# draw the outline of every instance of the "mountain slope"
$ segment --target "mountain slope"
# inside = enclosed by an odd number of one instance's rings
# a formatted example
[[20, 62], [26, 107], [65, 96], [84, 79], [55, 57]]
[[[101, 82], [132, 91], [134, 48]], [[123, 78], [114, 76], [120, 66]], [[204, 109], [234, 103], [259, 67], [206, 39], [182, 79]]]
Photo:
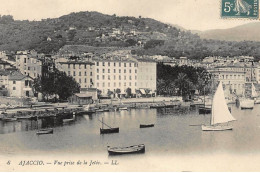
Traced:
[[228, 29], [224, 29], [210, 30], [199, 33], [200, 37], [204, 39], [213, 39], [217, 40], [234, 41], [245, 41], [243, 40], [252, 41], [260, 41], [260, 33], [259, 35], [260, 27], [260, 22], [254, 22], [256, 23], [251, 23], [243, 25]]

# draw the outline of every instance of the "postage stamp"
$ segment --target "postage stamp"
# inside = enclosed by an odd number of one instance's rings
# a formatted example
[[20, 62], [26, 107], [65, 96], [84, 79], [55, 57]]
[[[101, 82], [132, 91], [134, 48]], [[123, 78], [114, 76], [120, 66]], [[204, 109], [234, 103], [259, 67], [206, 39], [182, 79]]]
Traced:
[[259, 0], [221, 0], [221, 17], [226, 18], [245, 18], [254, 19], [258, 19], [259, 15]]

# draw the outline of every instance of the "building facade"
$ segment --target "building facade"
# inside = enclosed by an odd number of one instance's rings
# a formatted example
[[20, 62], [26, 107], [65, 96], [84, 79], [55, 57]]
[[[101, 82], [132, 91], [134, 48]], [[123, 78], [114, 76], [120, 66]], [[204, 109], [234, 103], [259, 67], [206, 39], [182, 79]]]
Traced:
[[214, 78], [213, 78], [215, 85], [217, 82], [218, 81], [222, 81], [225, 95], [225, 97], [241, 96], [245, 94], [245, 87], [246, 77], [245, 72], [243, 67], [231, 66], [224, 66], [220, 67], [216, 67], [208, 71], [213, 75]]
[[35, 78], [42, 75], [42, 63], [40, 59], [38, 58], [37, 54], [31, 54], [30, 52], [24, 51], [22, 52], [17, 52], [16, 56], [16, 68], [23, 74], [29, 76], [33, 78]]
[[80, 85], [81, 88], [91, 88], [95, 87], [95, 70], [94, 63], [89, 61], [83, 61], [75, 60], [76, 61], [67, 60], [69, 61], [59, 62], [56, 64], [56, 68], [61, 71], [64, 71], [68, 76], [72, 76]]
[[145, 93], [142, 93], [143, 90], [149, 90], [149, 94], [156, 93], [156, 92], [157, 68], [156, 62], [148, 59], [138, 59], [137, 75], [137, 89], [140, 90], [143, 95]]
[[7, 87], [9, 92], [9, 95], [12, 97], [32, 97], [34, 96], [32, 88], [32, 84], [33, 80], [30, 76], [24, 75], [19, 72], [17, 72], [8, 76], [8, 83]]
[[126, 94], [126, 89], [129, 88], [131, 89], [131, 93], [135, 93], [136, 87], [137, 89], [137, 62], [132, 60], [121, 60], [123, 61], [117, 60], [116, 60], [94, 59], [95, 65], [95, 69], [96, 75], [95, 86], [102, 92], [101, 95], [107, 95], [109, 91], [116, 93], [116, 90], [120, 89], [120, 94]]

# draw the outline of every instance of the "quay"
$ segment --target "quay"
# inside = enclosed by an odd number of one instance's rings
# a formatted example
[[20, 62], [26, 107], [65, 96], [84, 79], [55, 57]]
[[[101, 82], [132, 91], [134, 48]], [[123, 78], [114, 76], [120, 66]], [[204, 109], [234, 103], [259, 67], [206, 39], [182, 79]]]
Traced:
[[117, 111], [129, 109], [141, 109], [148, 108], [146, 109], [161, 108], [169, 108], [180, 109], [181, 107], [185, 107], [190, 106], [190, 103], [181, 101], [176, 98], [170, 97], [157, 97], [155, 98], [135, 98], [131, 99], [113, 100], [103, 100], [98, 103], [93, 104], [89, 105], [88, 111], [83, 108], [88, 105], [73, 105], [66, 103], [47, 104], [35, 105], [25, 107], [9, 108], [4, 109], [0, 115], [0, 119], [6, 118], [29, 119], [33, 119], [49, 117], [64, 116], [64, 117], [75, 114], [75, 115], [92, 114], [92, 113]]

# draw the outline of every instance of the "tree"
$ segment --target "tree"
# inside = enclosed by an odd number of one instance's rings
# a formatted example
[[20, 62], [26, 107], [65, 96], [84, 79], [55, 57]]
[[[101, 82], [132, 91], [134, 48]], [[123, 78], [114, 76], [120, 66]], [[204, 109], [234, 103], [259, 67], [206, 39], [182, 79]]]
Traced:
[[65, 72], [61, 72], [55, 69], [54, 71], [48, 71], [47, 73], [42, 76], [36, 78], [33, 83], [33, 88], [34, 92], [43, 94], [43, 98], [48, 100], [49, 96], [58, 94], [60, 100], [66, 100], [75, 93], [79, 92], [80, 90], [80, 86], [75, 80], [75, 79], [70, 76], [67, 76]]
[[177, 79], [174, 80], [175, 86], [178, 88], [179, 92], [178, 94], [182, 96], [187, 96], [185, 95], [189, 94], [190, 89], [192, 89], [193, 85], [188, 78], [186, 74], [182, 73], [179, 73]]
[[130, 97], [132, 94], [131, 88], [128, 88], [126, 89], [127, 97]]
[[97, 94], [98, 98], [100, 98], [102, 91], [98, 89], [97, 90]]
[[55, 94], [57, 94], [58, 95], [60, 100], [66, 100], [75, 93], [78, 93], [80, 90], [80, 86], [73, 77], [69, 76], [67, 76], [65, 72], [55, 71], [57, 72], [55, 72], [57, 76], [55, 76], [55, 81], [56, 79], [55, 86]]
[[115, 92], [117, 93], [117, 98], [121, 92], [121, 91], [118, 87]]

